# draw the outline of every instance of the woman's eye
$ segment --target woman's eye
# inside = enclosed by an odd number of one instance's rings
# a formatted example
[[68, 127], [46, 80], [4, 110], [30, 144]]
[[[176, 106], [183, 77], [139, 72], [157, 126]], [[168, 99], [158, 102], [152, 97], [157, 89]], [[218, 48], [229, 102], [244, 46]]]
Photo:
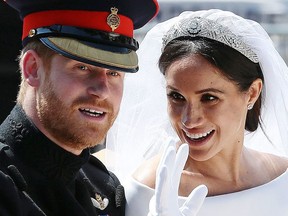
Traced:
[[206, 94], [202, 96], [201, 100], [204, 102], [208, 102], [217, 100], [218, 98], [214, 96], [209, 94]]
[[168, 97], [174, 100], [184, 100], [184, 97], [180, 94], [176, 92], [170, 92], [172, 93], [168, 93]]

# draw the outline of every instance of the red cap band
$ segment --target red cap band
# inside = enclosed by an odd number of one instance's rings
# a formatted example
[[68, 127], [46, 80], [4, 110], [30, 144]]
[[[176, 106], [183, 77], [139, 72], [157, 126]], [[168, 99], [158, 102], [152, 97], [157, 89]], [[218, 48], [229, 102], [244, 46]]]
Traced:
[[[85, 11], [69, 10], [53, 10], [49, 11], [42, 11], [33, 13], [26, 16], [23, 20], [23, 31], [22, 40], [27, 37], [31, 29], [35, 29], [41, 27], [50, 26], [55, 24], [79, 27], [105, 31], [108, 32], [112, 32], [111, 27], [107, 23], [107, 18], [110, 13], [106, 12]], [[113, 32], [129, 37], [133, 37], [133, 23], [131, 19], [123, 15], [117, 14], [120, 19], [120, 24]]]

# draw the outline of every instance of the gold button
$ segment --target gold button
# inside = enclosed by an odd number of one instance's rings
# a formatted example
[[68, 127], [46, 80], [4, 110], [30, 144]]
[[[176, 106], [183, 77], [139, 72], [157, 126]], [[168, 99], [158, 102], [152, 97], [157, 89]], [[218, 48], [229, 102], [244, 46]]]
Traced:
[[31, 29], [29, 32], [28, 37], [32, 37], [36, 35], [36, 30], [35, 29]]

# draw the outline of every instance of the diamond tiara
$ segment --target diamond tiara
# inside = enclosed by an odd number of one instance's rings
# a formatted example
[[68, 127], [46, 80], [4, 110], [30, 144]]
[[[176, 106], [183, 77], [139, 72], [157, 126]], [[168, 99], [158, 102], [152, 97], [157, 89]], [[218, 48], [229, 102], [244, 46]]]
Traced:
[[186, 18], [175, 24], [170, 28], [163, 38], [163, 49], [168, 43], [177, 38], [182, 37], [202, 37], [211, 39], [220, 42], [229, 46], [241, 53], [253, 62], [258, 64], [259, 60], [257, 56], [248, 45], [244, 43], [242, 37], [236, 35], [230, 31], [227, 27], [223, 26], [212, 20], [207, 19], [200, 17]]

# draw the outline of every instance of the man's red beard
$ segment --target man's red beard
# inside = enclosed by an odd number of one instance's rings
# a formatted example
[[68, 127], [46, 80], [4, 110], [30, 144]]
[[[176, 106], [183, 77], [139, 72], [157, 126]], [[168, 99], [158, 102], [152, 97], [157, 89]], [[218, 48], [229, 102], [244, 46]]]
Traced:
[[[90, 147], [94, 146], [102, 141], [105, 137], [108, 131], [114, 122], [117, 115], [114, 110], [112, 105], [106, 102], [98, 102], [93, 98], [78, 98], [69, 106], [63, 103], [61, 99], [58, 98], [56, 94], [53, 90], [54, 89], [52, 83], [48, 80], [37, 102], [37, 108], [38, 116], [45, 129], [60, 143], [74, 149], [81, 150]], [[77, 118], [77, 112], [81, 112], [77, 109], [80, 107], [89, 107], [89, 105], [103, 108], [108, 111], [106, 115], [107, 120], [106, 123], [97, 124], [92, 122], [85, 121]]]

